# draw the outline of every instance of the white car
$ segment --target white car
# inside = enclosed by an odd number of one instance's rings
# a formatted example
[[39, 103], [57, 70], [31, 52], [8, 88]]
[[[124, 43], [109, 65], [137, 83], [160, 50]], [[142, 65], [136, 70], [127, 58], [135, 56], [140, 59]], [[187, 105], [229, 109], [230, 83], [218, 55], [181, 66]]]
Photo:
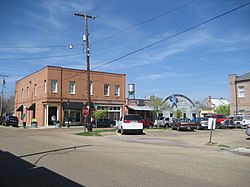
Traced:
[[246, 130], [245, 132], [249, 137], [250, 135], [250, 124], [246, 126]]
[[118, 121], [117, 122], [117, 131], [123, 134], [127, 132], [132, 132], [143, 133], [143, 121], [138, 115], [132, 114], [127, 114], [129, 115], [125, 115], [121, 116], [120, 120]]

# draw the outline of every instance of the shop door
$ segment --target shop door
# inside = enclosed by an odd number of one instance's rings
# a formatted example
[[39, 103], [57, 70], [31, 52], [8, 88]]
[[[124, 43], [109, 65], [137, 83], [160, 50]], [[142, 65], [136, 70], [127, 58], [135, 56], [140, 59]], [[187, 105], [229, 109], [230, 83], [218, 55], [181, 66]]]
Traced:
[[52, 121], [51, 120], [52, 115], [55, 115], [56, 117], [56, 121], [57, 119], [57, 107], [49, 107], [48, 115], [49, 113], [48, 117], [48, 121], [49, 123], [47, 124], [52, 125], [53, 125]]

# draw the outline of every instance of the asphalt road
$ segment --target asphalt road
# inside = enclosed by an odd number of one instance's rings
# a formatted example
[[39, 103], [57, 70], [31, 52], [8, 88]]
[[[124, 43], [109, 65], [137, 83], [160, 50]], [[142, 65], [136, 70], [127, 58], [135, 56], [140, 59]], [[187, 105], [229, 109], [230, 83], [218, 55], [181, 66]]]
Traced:
[[102, 137], [85, 137], [74, 134], [84, 130], [79, 128], [61, 129], [29, 129], [5, 127], [0, 126], [0, 144], [1, 148], [0, 155], [0, 164], [1, 168], [0, 177], [0, 186], [110, 186], [187, 186], [197, 187], [206, 186], [248, 187], [250, 183], [250, 140], [244, 133], [244, 129], [226, 129], [214, 131], [212, 139], [213, 145], [206, 145], [209, 139], [210, 131], [183, 132], [163, 130], [146, 130], [144, 135], [122, 135], [114, 133], [109, 133]]

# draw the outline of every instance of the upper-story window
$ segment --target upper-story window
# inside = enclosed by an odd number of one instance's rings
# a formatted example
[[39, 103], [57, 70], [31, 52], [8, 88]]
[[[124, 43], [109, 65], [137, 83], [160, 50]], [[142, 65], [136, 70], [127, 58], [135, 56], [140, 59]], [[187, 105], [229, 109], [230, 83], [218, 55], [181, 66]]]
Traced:
[[75, 94], [75, 81], [69, 81], [69, 93], [71, 94]]
[[104, 96], [109, 96], [109, 84], [104, 84]]
[[44, 93], [48, 92], [47, 91], [47, 83], [45, 79], [44, 81]]
[[37, 84], [35, 84], [34, 87], [34, 96], [38, 95], [37, 94]]
[[115, 96], [120, 96], [120, 85], [115, 85]]
[[238, 86], [238, 97], [245, 97], [245, 93], [244, 86]]
[[57, 80], [51, 80], [51, 93], [57, 93]]

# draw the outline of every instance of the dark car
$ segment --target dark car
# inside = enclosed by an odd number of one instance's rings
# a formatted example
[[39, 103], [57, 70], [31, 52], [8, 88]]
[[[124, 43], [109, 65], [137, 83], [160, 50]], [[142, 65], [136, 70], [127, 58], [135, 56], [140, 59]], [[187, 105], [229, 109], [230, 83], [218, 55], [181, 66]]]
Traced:
[[221, 125], [216, 127], [220, 128], [235, 128], [236, 126], [234, 122], [234, 120], [230, 119], [226, 119], [228, 120], [223, 120], [225, 121], [221, 122]]
[[143, 122], [143, 128], [153, 128], [154, 124], [153, 121], [152, 121], [148, 119], [144, 119]]
[[116, 125], [116, 122], [113, 120], [106, 118], [102, 119], [97, 119], [95, 122], [95, 119], [92, 123], [92, 126], [95, 127], [96, 127], [96, 123], [97, 124], [97, 128], [113, 127]]
[[6, 116], [4, 120], [3, 121], [3, 126], [7, 126], [18, 127], [18, 118], [15, 116]]
[[173, 120], [172, 127], [171, 125], [172, 129], [172, 130], [176, 130], [175, 129], [180, 131], [181, 130], [192, 130], [192, 131], [197, 128], [197, 124], [196, 123], [191, 121], [191, 119], [187, 118], [180, 118], [176, 120]]
[[194, 118], [192, 121], [196, 123], [197, 127], [197, 130], [206, 129], [208, 129], [208, 117], [197, 117], [199, 118]]

